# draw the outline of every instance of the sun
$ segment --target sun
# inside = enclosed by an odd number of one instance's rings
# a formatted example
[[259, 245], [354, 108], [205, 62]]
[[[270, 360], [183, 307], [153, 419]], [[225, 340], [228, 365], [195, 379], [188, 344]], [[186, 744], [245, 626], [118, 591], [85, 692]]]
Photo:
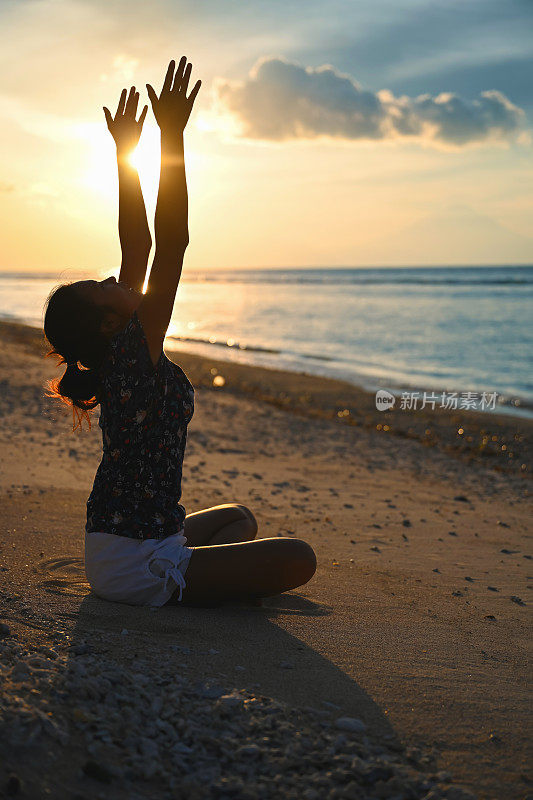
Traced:
[[[89, 150], [84, 183], [97, 193], [106, 197], [111, 200], [118, 200], [118, 186], [116, 156], [116, 151], [108, 132], [101, 127], [86, 126], [88, 129], [81, 132]], [[160, 136], [158, 127], [145, 124], [139, 144], [129, 156], [130, 163], [138, 170], [145, 198], [148, 203], [156, 200], [159, 182], [160, 162]]]
[[[116, 150], [109, 134], [104, 126], [85, 125], [85, 128], [78, 133], [84, 139], [87, 150], [83, 183], [107, 203], [116, 204], [119, 200], [116, 154]], [[151, 125], [145, 123], [139, 143], [129, 156], [129, 162], [138, 172], [148, 216], [153, 219], [156, 207], [159, 184], [161, 149], [159, 128], [155, 124]], [[186, 148], [185, 157], [187, 181], [199, 186], [201, 195], [201, 184], [203, 184], [204, 160], [194, 150], [194, 143]]]

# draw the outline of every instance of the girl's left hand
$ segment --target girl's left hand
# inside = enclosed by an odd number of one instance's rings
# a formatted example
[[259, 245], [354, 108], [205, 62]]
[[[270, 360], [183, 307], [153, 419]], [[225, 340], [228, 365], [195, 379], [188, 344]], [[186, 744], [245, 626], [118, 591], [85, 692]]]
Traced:
[[124, 152], [130, 152], [134, 150], [139, 141], [148, 108], [147, 104], [143, 109], [138, 120], [135, 119], [138, 106], [139, 94], [132, 85], [126, 102], [127, 89], [123, 89], [118, 105], [116, 114], [114, 120], [107, 106], [103, 108], [109, 130], [116, 144], [117, 150]]

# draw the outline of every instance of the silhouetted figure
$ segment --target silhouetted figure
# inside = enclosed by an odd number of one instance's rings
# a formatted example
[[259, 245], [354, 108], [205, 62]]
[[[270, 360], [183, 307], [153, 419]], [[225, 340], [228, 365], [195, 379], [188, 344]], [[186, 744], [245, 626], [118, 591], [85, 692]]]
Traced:
[[78, 428], [98, 404], [104, 451], [87, 504], [85, 543], [86, 574], [94, 591], [103, 598], [138, 605], [160, 606], [168, 602], [208, 605], [230, 600], [255, 601], [307, 583], [317, 569], [314, 551], [304, 540], [281, 537], [255, 540], [258, 525], [251, 511], [241, 504], [225, 504], [187, 515], [180, 502], [182, 469], [188, 426], [194, 410], [194, 389], [182, 369], [167, 358], [163, 350], [188, 242], [188, 201], [184, 157], [184, 131], [201, 84], [198, 80], [187, 98], [187, 92], [192, 66], [183, 56], [176, 70], [174, 60], [169, 64], [160, 96], [147, 84], [152, 109], [161, 131], [161, 172], [155, 219], [156, 248], [147, 290], [142, 292], [152, 243], [139, 178], [128, 157], [138, 143], [148, 106], [136, 121], [139, 92], [123, 89], [115, 117], [104, 107], [108, 127], [116, 144], [119, 181], [119, 233], [123, 258], [119, 278], [81, 281], [58, 287], [48, 299], [44, 325], [45, 334], [55, 354], [67, 365], [63, 378], [51, 382], [52, 393], [72, 406]]

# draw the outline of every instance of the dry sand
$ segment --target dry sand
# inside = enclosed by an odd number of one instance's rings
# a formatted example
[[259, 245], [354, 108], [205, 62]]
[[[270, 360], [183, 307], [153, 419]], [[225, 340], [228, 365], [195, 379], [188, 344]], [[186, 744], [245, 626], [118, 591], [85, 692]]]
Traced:
[[[265, 601], [262, 608], [233, 605], [212, 609], [170, 607], [156, 611], [108, 603], [91, 594], [83, 572], [85, 504], [100, 457], [100, 433], [95, 416], [92, 432], [71, 434], [70, 414], [43, 395], [43, 381], [54, 374], [53, 361], [43, 361], [41, 336], [25, 327], [1, 322], [0, 380], [2, 525], [0, 532], [0, 617], [22, 643], [45, 644], [49, 633], [41, 615], [62, 623], [70, 643], [104, 636], [107, 652], [124, 661], [136, 651], [155, 661], [176, 659], [176, 670], [198, 680], [224, 674], [239, 688], [258, 684], [260, 692], [301, 707], [328, 701], [341, 707], [346, 715], [363, 718], [374, 735], [395, 737], [407, 748], [416, 748], [427, 769], [451, 770], [455, 780], [482, 798], [522, 798], [528, 796], [528, 654], [532, 548], [527, 538], [531, 509], [531, 421], [494, 416], [429, 412], [376, 412], [370, 395], [340, 382], [227, 364], [184, 354], [175, 355], [197, 388], [195, 414], [189, 429], [182, 499], [188, 513], [227, 501], [248, 504], [259, 522], [259, 536], [295, 536], [309, 541], [317, 553], [318, 569], [313, 579], [303, 588]], [[40, 780], [56, 794], [61, 768], [38, 765]], [[191, 648], [187, 659], [168, 650], [172, 643]], [[212, 388], [213, 369], [227, 378], [223, 388]], [[82, 759], [73, 744], [70, 760]], [[280, 669], [283, 659], [293, 663], [292, 669]]]

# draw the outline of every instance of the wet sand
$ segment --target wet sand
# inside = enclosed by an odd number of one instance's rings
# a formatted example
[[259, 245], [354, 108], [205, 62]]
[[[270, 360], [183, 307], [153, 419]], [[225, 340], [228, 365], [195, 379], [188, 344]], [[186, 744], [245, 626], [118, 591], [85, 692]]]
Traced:
[[[229, 605], [218, 609], [164, 608], [156, 612], [104, 602], [90, 593], [83, 571], [85, 504], [100, 457], [100, 432], [95, 415], [92, 432], [71, 434], [71, 414], [43, 395], [43, 381], [55, 374], [53, 360], [43, 360], [41, 335], [25, 326], [0, 322], [1, 499], [0, 564], [2, 583], [0, 618], [19, 641], [44, 647], [60, 623], [65, 647], [81, 641], [93, 643], [126, 664], [139, 651], [157, 668], [162, 659], [195, 681], [222, 674], [242, 688], [257, 684], [260, 692], [299, 707], [335, 703], [346, 715], [363, 719], [376, 737], [392, 737], [427, 772], [449, 770], [456, 781], [482, 798], [522, 798], [528, 794], [528, 655], [532, 554], [528, 531], [531, 514], [531, 421], [469, 412], [376, 412], [373, 396], [341, 382], [219, 362], [181, 353], [175, 355], [197, 389], [195, 414], [189, 429], [182, 499], [188, 513], [227, 501], [248, 504], [259, 522], [259, 536], [294, 536], [308, 540], [317, 552], [318, 572], [304, 588], [264, 601], [263, 608]], [[68, 785], [70, 765], [80, 762], [79, 746], [73, 736], [60, 763], [48, 768], [39, 755], [23, 771], [34, 770], [34, 786]], [[191, 649], [186, 657], [169, 649], [177, 643]], [[223, 387], [212, 386], [216, 374], [225, 378]]]

